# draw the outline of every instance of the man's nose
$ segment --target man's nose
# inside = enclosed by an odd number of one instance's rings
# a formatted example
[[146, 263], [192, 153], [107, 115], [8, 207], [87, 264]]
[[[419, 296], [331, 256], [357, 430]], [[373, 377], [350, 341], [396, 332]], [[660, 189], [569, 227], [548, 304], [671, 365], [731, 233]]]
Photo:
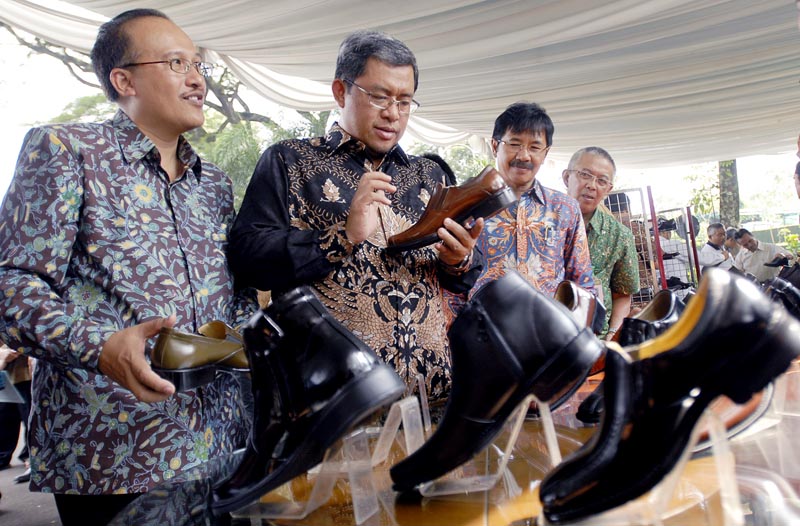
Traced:
[[394, 100], [387, 108], [382, 111], [386, 113], [391, 120], [398, 120], [400, 117], [399, 105]]

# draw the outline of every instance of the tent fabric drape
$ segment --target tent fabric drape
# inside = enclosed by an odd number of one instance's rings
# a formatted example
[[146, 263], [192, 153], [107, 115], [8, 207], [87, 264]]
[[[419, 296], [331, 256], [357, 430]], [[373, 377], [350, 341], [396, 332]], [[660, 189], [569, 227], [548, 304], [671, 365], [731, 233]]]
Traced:
[[[438, 146], [490, 135], [494, 119], [508, 104], [520, 100], [537, 101], [549, 111], [556, 128], [551, 158], [564, 159], [581, 146], [602, 145], [626, 168], [666, 166], [788, 151], [797, 136], [800, 105], [800, 34], [795, 3], [787, 0], [575, 0], [529, 1], [409, 0], [400, 4], [367, 0], [310, 1], [306, 0], [183, 0], [155, 0], [147, 5], [163, 10], [201, 46], [227, 65], [249, 88], [282, 105], [301, 110], [321, 110], [334, 108], [330, 87], [339, 43], [347, 33], [360, 28], [380, 29], [406, 42], [418, 58], [421, 83], [416, 97], [423, 105], [410, 121], [409, 134]], [[88, 51], [103, 19], [142, 5], [139, 1], [75, 0], [41, 5], [34, 0], [0, 0], [0, 21], [77, 50]]]

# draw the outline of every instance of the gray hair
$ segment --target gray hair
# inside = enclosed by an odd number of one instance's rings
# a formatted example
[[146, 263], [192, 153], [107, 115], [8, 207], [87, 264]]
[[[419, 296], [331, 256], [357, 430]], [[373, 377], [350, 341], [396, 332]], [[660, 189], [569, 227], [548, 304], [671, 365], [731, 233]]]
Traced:
[[580, 149], [573, 154], [568, 164], [568, 169], [572, 170], [584, 154], [597, 155], [607, 160], [612, 166], [614, 173], [610, 174], [614, 177], [616, 173], [616, 165], [610, 154], [604, 148], [593, 146], [588, 146]]
[[708, 225], [707, 230], [707, 236], [711, 236], [713, 232], [714, 232], [718, 230], [726, 231], [725, 227], [722, 223], [716, 222]]
[[360, 30], [352, 33], [345, 38], [340, 46], [337, 58], [335, 74], [336, 79], [353, 81], [362, 75], [365, 69], [369, 58], [374, 58], [388, 65], [397, 67], [409, 65], [413, 67], [414, 79], [414, 90], [417, 91], [419, 73], [415, 56], [406, 44], [384, 33], [370, 30]]

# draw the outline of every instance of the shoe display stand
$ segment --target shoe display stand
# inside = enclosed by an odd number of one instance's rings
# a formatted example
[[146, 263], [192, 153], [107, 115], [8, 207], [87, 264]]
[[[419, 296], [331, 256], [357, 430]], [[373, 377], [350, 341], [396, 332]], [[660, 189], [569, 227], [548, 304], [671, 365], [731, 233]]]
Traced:
[[[719, 488], [719, 511], [716, 515], [704, 517], [692, 523], [701, 526], [743, 526], [745, 522], [736, 480], [735, 463], [726, 434], [724, 425], [718, 416], [707, 410], [693, 431], [689, 442], [675, 466], [666, 477], [645, 495], [624, 505], [581, 521], [569, 522], [569, 526], [630, 526], [645, 525], [662, 526], [668, 519], [697, 506], [703, 507], [706, 497], [703, 491], [699, 491], [686, 480], [697, 481], [698, 477], [689, 462], [692, 450], [699, 440], [703, 429], [708, 431], [711, 442], [711, 455], [709, 459], [715, 469], [708, 469], [704, 476], [711, 477], [710, 485]], [[543, 515], [538, 519], [541, 526], [546, 526], [550, 524]], [[558, 523], [562, 526], [566, 523]]]
[[[341, 439], [327, 451], [323, 462], [308, 473], [311, 486], [305, 499], [271, 499], [272, 494], [285, 494], [291, 490], [279, 488], [256, 502], [232, 513], [232, 518], [267, 519], [303, 519], [331, 499], [337, 480], [346, 479], [349, 488], [355, 524], [363, 524], [378, 512], [382, 503], [389, 510], [394, 506], [376, 488], [377, 477], [387, 478], [389, 468], [384, 465], [395, 441], [406, 457], [421, 447], [431, 430], [427, 399], [423, 384], [417, 381], [418, 396], [407, 396], [391, 405], [383, 426], [360, 427]], [[505, 439], [502, 444], [492, 443], [485, 449], [493, 451], [489, 463], [470, 461], [440, 478], [420, 486], [419, 491], [424, 498], [484, 491], [491, 489], [502, 479], [516, 485], [514, 478], [508, 473], [507, 466], [530, 404], [536, 402], [539, 408], [543, 434], [552, 467], [562, 460], [554, 425], [548, 404], [539, 401], [530, 394], [515, 409], [507, 421], [501, 437]]]

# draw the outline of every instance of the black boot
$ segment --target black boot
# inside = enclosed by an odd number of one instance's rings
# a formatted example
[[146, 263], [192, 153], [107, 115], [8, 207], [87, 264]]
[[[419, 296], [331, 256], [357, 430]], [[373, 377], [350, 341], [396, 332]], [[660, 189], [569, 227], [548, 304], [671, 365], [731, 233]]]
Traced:
[[401, 396], [406, 386], [392, 368], [381, 362], [374, 352], [333, 318], [308, 287], [300, 287], [274, 299], [272, 305], [252, 318], [243, 332], [244, 341], [251, 372], [255, 411], [253, 426], [242, 462], [233, 474], [216, 486], [213, 507], [215, 513], [229, 512], [243, 507], [321, 462], [326, 450], [362, 420]]
[[742, 405], [783, 371], [800, 353], [800, 323], [745, 279], [719, 269], [711, 269], [704, 274], [699, 289], [679, 320], [670, 330], [638, 347], [640, 360], [632, 362], [617, 353], [608, 352], [605, 382], [605, 411], [599, 431], [591, 440], [547, 475], [539, 488], [545, 517], [552, 523], [575, 521], [617, 507], [648, 492], [673, 468], [686, 447], [695, 424], [711, 401], [723, 394]]
[[[658, 292], [645, 308], [633, 317], [625, 318], [619, 329], [619, 345], [626, 346], [643, 343], [662, 333], [677, 322], [685, 307], [683, 303], [672, 290], [665, 289]], [[602, 382], [579, 406], [576, 416], [582, 422], [589, 424], [599, 423], [604, 406]]]
[[462, 464], [488, 445], [499, 432], [512, 411], [528, 394], [533, 393], [543, 402], [563, 401], [581, 384], [604, 347], [588, 328], [579, 326], [565, 307], [540, 293], [515, 272], [510, 272], [503, 277], [486, 285], [476, 293], [449, 330], [452, 358], [452, 391], [442, 421], [433, 436], [418, 450], [390, 469], [395, 490], [405, 491], [425, 482], [438, 478]]

